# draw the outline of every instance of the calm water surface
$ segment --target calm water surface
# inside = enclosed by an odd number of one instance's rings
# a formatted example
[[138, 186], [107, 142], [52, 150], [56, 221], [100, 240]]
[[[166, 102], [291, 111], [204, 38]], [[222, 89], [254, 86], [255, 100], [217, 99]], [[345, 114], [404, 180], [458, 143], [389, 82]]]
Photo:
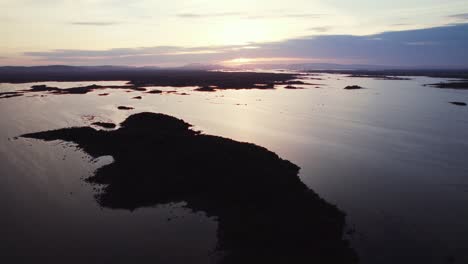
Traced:
[[[111, 156], [94, 160], [70, 144], [13, 138], [21, 134], [73, 126], [84, 126], [97, 121], [120, 122], [131, 114], [144, 111], [159, 112], [182, 118], [204, 132], [264, 146], [301, 167], [300, 178], [312, 189], [347, 213], [348, 225], [355, 231], [349, 238], [364, 263], [449, 263], [453, 257], [456, 263], [468, 263], [468, 107], [452, 106], [449, 101], [468, 101], [468, 91], [436, 89], [421, 85], [444, 80], [417, 76], [408, 81], [378, 80], [323, 74], [323, 80], [310, 80], [323, 86], [312, 85], [302, 90], [289, 90], [279, 87], [275, 90], [233, 90], [210, 93], [193, 91], [194, 86], [179, 89], [191, 95], [128, 93], [124, 90], [107, 90], [109, 96], [98, 96], [102, 91], [81, 95], [24, 96], [0, 100], [0, 210], [0, 256], [12, 262], [46, 259], [51, 263], [80, 263], [86, 262], [117, 263], [142, 262], [150, 257], [153, 263], [214, 263], [216, 259], [216, 220], [186, 209], [183, 204], [172, 204], [132, 211], [101, 209], [94, 200], [92, 187], [83, 182], [97, 168], [113, 161]], [[123, 82], [39, 83], [63, 88], [94, 84], [123, 85]], [[0, 92], [29, 88], [32, 84], [0, 84]], [[353, 83], [367, 88], [348, 92], [342, 88]], [[133, 106], [136, 110], [120, 111], [115, 108], [120, 105]], [[153, 87], [162, 90], [175, 90], [170, 87]], [[142, 100], [130, 99], [139, 95], [143, 96]]]

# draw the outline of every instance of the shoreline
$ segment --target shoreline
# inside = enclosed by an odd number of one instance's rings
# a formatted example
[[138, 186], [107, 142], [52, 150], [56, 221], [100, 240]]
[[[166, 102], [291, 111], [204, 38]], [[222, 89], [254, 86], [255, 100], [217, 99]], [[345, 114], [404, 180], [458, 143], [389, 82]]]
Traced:
[[[328, 203], [301, 182], [298, 175], [299, 167], [262, 147], [225, 138], [202, 134], [191, 129], [191, 125], [179, 119], [164, 114], [140, 113], [128, 117], [117, 130], [104, 131], [86, 127], [68, 128], [22, 135], [21, 137], [38, 139], [46, 141], [62, 140], [75, 143], [87, 153], [96, 158], [105, 155], [112, 155], [115, 162], [101, 168], [86, 181], [92, 184], [105, 185], [103, 192], [95, 194], [96, 200], [103, 208], [131, 210], [171, 202], [185, 201], [192, 211], [201, 211], [218, 219], [218, 249], [226, 254], [220, 263], [240, 263], [253, 260], [262, 263], [281, 263], [286, 260], [293, 260], [297, 263], [308, 263], [315, 261], [322, 263], [358, 263], [357, 255], [349, 246], [349, 242], [344, 240], [345, 214], [335, 206]], [[283, 212], [278, 215], [279, 207]]]

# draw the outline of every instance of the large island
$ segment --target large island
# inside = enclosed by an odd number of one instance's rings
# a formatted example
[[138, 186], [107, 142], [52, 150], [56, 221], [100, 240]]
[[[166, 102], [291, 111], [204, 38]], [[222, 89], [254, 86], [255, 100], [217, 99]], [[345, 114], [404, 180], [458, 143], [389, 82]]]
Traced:
[[304, 184], [298, 177], [299, 167], [264, 148], [253, 144], [238, 142], [225, 138], [203, 134], [190, 128], [191, 125], [179, 119], [162, 114], [142, 113], [130, 116], [115, 130], [107, 131], [84, 127], [69, 128], [23, 135], [22, 137], [39, 139], [47, 141], [60, 140], [73, 142], [93, 157], [112, 155], [115, 162], [100, 169], [86, 181], [105, 186], [103, 191], [96, 193], [97, 202], [103, 207], [129, 210], [174, 202], [185, 202], [187, 207], [195, 211], [202, 211], [218, 220], [218, 252], [222, 255], [220, 263], [357, 263], [356, 255], [343, 238], [345, 225], [345, 215], [333, 205], [326, 202]]

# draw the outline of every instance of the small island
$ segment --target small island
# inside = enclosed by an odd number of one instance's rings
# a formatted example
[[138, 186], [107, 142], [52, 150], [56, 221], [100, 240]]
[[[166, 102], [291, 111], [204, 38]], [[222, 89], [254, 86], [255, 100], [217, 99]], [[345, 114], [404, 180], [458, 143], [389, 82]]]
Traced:
[[133, 110], [134, 108], [133, 107], [125, 106], [118, 106], [117, 108], [120, 110]]
[[354, 90], [363, 89], [363, 87], [356, 85], [350, 85], [352, 86], [347, 86], [343, 89], [348, 90]]
[[459, 102], [453, 101], [455, 102], [450, 102], [451, 104], [459, 106], [467, 106], [467, 103], [463, 102]]

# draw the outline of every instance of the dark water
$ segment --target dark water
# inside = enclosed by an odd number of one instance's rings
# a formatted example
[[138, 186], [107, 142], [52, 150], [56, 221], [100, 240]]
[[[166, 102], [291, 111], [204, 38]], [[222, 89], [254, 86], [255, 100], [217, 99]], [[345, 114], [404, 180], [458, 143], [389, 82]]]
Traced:
[[[189, 87], [183, 89], [188, 96], [172, 94], [155, 95], [143, 94], [143, 100], [130, 99], [139, 92], [109, 91], [109, 96], [101, 97], [96, 94], [37, 97], [20, 97], [0, 100], [0, 205], [2, 209], [0, 221], [0, 256], [10, 256], [9, 261], [47, 259], [52, 263], [79, 263], [92, 261], [123, 263], [151, 258], [153, 263], [215, 263], [216, 221], [200, 213], [194, 215], [180, 203], [131, 211], [100, 209], [94, 200], [92, 187], [81, 181], [97, 168], [112, 161], [111, 156], [93, 160], [69, 144], [12, 138], [21, 134], [71, 126], [84, 126], [96, 121], [122, 122], [129, 114], [144, 111], [160, 112], [181, 118], [207, 133], [255, 143], [268, 148], [301, 167], [301, 178], [313, 190], [348, 214], [348, 224], [357, 231], [349, 237], [364, 263], [447, 263], [454, 258], [457, 263], [468, 263], [468, 108], [449, 104], [450, 100], [468, 102], [468, 91], [446, 90], [421, 86], [442, 80], [417, 76], [410, 81], [375, 80], [362, 78], [349, 78], [339, 75], [324, 75], [324, 80], [312, 82], [326, 84], [319, 89], [290, 90], [282, 89], [267, 91], [256, 90], [222, 91], [211, 93], [195, 92]], [[1, 91], [29, 88], [30, 84], [0, 84]], [[343, 86], [357, 84], [368, 89], [345, 92]], [[71, 87], [88, 83], [54, 83], [50, 86]], [[134, 106], [134, 111], [120, 111], [115, 108], [120, 105]]]

